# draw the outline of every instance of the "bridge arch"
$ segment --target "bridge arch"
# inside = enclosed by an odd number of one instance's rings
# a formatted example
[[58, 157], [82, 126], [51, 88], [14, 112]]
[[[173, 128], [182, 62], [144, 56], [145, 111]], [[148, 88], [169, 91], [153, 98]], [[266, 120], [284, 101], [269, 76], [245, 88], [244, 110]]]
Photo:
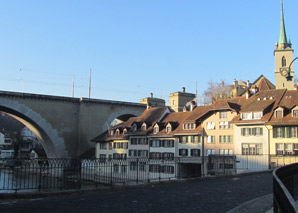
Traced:
[[51, 124], [46, 121], [41, 115], [24, 105], [16, 101], [2, 98], [0, 100], [0, 110], [8, 114], [24, 124], [32, 131], [41, 142], [44, 148], [48, 158], [61, 158], [68, 157], [68, 153], [66, 150], [65, 143], [63, 138], [59, 137], [57, 130], [53, 128]]

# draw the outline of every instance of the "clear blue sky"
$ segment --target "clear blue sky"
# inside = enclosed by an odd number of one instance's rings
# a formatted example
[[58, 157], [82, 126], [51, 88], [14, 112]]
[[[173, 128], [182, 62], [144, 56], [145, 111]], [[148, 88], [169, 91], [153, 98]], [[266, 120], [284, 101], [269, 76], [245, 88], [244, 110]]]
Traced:
[[[169, 93], [179, 91], [184, 86], [187, 92], [195, 92], [196, 80], [198, 84], [198, 92], [202, 93], [207, 87], [207, 82], [224, 80], [231, 84], [234, 78], [253, 81], [263, 73], [274, 83], [274, 46], [279, 37], [280, 25], [280, 0], [218, 0], [214, 1], [192, 0], [83, 0], [50, 0], [46, 1], [34, 0], [14, 0], [8, 1], [2, 0], [0, 7], [0, 21], [1, 25], [0, 42], [1, 53], [0, 74], [0, 90], [66, 96], [72, 96], [72, 78], [75, 77], [75, 97], [88, 97], [89, 70], [92, 69], [92, 83], [91, 98], [136, 102], [153, 92], [155, 97], [162, 97], [168, 100]], [[284, 8], [287, 36], [292, 40], [294, 50], [298, 45], [297, 0], [284, 0]]]

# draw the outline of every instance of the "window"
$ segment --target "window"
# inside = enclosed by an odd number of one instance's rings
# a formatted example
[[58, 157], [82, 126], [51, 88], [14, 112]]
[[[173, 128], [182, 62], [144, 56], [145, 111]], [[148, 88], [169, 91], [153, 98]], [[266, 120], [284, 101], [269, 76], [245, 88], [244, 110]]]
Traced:
[[207, 128], [208, 130], [215, 129], [215, 122], [207, 122]]
[[152, 159], [161, 159], [161, 153], [159, 152], [150, 152], [150, 156], [148, 156]]
[[191, 140], [191, 143], [201, 143], [201, 137], [199, 136], [190, 136]]
[[200, 155], [200, 149], [191, 149], [191, 156], [194, 157], [199, 157]]
[[138, 143], [138, 139], [136, 138], [132, 138], [130, 139], [131, 141], [131, 145], [137, 145]]
[[138, 156], [141, 157], [147, 157], [148, 155], [148, 150], [138, 150]]
[[283, 144], [281, 143], [277, 143], [276, 146], [276, 154], [279, 155], [283, 155]]
[[171, 126], [169, 124], [166, 128], [166, 133], [170, 133], [171, 131]]
[[150, 147], [160, 147], [160, 140], [154, 140], [150, 141], [151, 143], [150, 142]]
[[290, 138], [296, 138], [297, 136], [297, 127], [287, 127], [287, 137]]
[[244, 144], [242, 144], [242, 155], [259, 155], [263, 154], [262, 148], [262, 144], [248, 143]]
[[286, 65], [286, 59], [284, 55], [282, 58], [282, 67], [285, 67]]
[[143, 161], [139, 162], [139, 170], [142, 171], [146, 171], [146, 162], [141, 162]]
[[159, 127], [156, 125], [154, 128], [153, 133], [156, 134], [159, 132]]
[[119, 136], [120, 134], [120, 130], [118, 128], [116, 131], [116, 136]]
[[254, 112], [253, 115], [253, 119], [261, 119], [262, 116], [262, 112]]
[[273, 127], [273, 138], [285, 138], [285, 127]]
[[146, 131], [146, 126], [148, 126], [144, 123], [141, 127], [141, 131]]
[[133, 132], [136, 132], [137, 130], [137, 125], [135, 123], [133, 126]]
[[162, 146], [165, 147], [174, 147], [174, 141], [172, 140], [163, 140], [162, 142]]
[[223, 135], [219, 136], [219, 143], [233, 143], [233, 136], [231, 135]]
[[292, 150], [293, 145], [291, 144], [284, 144], [285, 148], [285, 155], [292, 155], [293, 153], [293, 148]]
[[100, 143], [100, 148], [101, 150], [105, 150], [107, 147], [107, 143]]
[[137, 151], [139, 150], [129, 150], [129, 156], [133, 157], [137, 157], [138, 156], [138, 152]]
[[110, 130], [110, 135], [113, 136], [114, 134], [114, 130]]
[[206, 149], [206, 154], [207, 156], [211, 155], [215, 155], [216, 153], [215, 149]]
[[242, 113], [242, 120], [251, 120], [252, 118], [252, 113], [251, 112], [249, 113]]
[[281, 110], [276, 110], [275, 113], [275, 117], [278, 118], [282, 118], [283, 116], [283, 111]]
[[118, 164], [114, 164], [113, 169], [114, 172], [117, 173], [119, 172], [119, 165]]
[[173, 160], [174, 158], [174, 153], [166, 152], [164, 153], [162, 153], [162, 158], [165, 160]]
[[179, 149], [179, 156], [188, 156], [188, 149]]
[[262, 127], [259, 127], [255, 128], [241, 128], [241, 135], [244, 136], [262, 136], [263, 134], [263, 129]]
[[189, 143], [188, 142], [188, 136], [181, 136], [180, 141], [179, 142], [183, 144]]
[[219, 123], [219, 129], [230, 129], [231, 127], [230, 123], [228, 121], [222, 122], [224, 121], [220, 122]]
[[227, 117], [227, 112], [225, 110], [224, 112], [220, 112], [219, 116], [221, 120], [222, 119], [226, 119]]
[[123, 134], [126, 134], [127, 133], [127, 129], [126, 128], [123, 130]]
[[183, 124], [183, 129], [195, 129], [196, 127], [194, 123], [187, 123]]
[[149, 165], [149, 172], [159, 173], [161, 171], [160, 166], [161, 165]]
[[137, 162], [133, 161], [131, 161], [130, 164], [130, 170], [132, 171], [136, 171], [137, 169]]
[[127, 170], [126, 167], [127, 169], [126, 165], [121, 165], [121, 173], [126, 173]]
[[138, 138], [138, 144], [141, 145], [147, 145], [148, 143], [148, 142], [147, 138]]
[[101, 154], [100, 153], [99, 158], [103, 160], [106, 159], [106, 154]]
[[172, 102], [173, 107], [174, 106], [176, 105], [176, 101], [174, 99]]
[[298, 110], [293, 110], [293, 117], [298, 117]]
[[173, 174], [174, 172], [174, 166], [162, 166], [162, 172], [164, 173]]
[[113, 144], [111, 143], [109, 143], [109, 150], [112, 150], [113, 146]]
[[207, 139], [207, 143], [215, 143], [215, 136], [208, 136]]

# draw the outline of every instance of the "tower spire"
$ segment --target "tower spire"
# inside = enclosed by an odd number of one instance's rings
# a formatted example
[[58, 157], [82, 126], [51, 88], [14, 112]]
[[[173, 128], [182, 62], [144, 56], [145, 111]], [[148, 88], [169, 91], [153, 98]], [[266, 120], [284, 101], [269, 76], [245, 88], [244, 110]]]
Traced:
[[288, 44], [286, 34], [284, 19], [283, 8], [283, 0], [281, 0], [281, 21], [280, 36], [279, 40], [278, 49], [284, 49], [288, 47]]

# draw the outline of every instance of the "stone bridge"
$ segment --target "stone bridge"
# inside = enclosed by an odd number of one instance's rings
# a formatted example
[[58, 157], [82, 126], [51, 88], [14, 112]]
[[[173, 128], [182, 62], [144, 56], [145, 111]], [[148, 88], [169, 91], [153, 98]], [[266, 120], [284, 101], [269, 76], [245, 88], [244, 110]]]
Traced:
[[0, 91], [0, 111], [7, 113], [21, 122], [29, 128], [38, 138], [41, 142], [49, 158], [54, 158], [77, 157], [94, 146], [92, 139], [106, 130], [114, 119], [118, 119], [124, 121], [133, 116], [140, 116], [146, 107], [144, 104], [124, 102], [84, 98], [75, 98], [34, 94]]

